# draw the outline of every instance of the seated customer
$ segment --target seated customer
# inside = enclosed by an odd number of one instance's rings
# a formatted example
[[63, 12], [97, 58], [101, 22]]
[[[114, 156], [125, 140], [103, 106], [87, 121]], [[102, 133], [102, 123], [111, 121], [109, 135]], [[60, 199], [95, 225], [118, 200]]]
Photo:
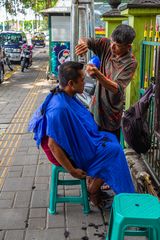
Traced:
[[53, 164], [62, 165], [73, 177], [81, 179], [89, 176], [94, 180], [88, 185], [88, 190], [92, 198], [101, 188], [102, 184], [106, 183], [113, 189], [116, 194], [125, 192], [130, 193], [134, 192], [134, 188], [126, 160], [123, 150], [117, 140], [116, 136], [107, 132], [100, 131], [91, 114], [75, 97], [75, 93], [82, 93], [84, 88], [84, 78], [83, 65], [80, 63], [68, 61], [61, 65], [59, 69], [59, 86], [52, 90], [45, 100], [35, 113], [29, 124], [29, 130], [35, 133], [34, 138], [36, 141], [38, 146], [41, 144], [49, 159]]

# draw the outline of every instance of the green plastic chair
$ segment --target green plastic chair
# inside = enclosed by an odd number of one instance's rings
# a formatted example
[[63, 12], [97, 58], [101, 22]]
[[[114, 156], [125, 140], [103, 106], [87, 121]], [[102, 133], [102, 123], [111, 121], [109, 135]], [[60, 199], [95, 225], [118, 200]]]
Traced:
[[[59, 178], [59, 173], [61, 172], [65, 173], [67, 172], [63, 167], [59, 166], [52, 165], [51, 183], [50, 186], [50, 194], [49, 209], [49, 213], [52, 214], [56, 214], [56, 207], [57, 203], [69, 203], [82, 204], [83, 206], [83, 210], [84, 214], [88, 214], [90, 211], [89, 203], [88, 198], [87, 188], [86, 183], [86, 179], [79, 179], [61, 180]], [[81, 195], [79, 196], [69, 196], [59, 197], [57, 193], [58, 187], [58, 185], [81, 185]]]
[[160, 203], [157, 198], [151, 195], [147, 194], [138, 194], [120, 194], [115, 196], [112, 207], [110, 217], [110, 221], [109, 225], [108, 234], [106, 240], [123, 240], [125, 236], [146, 236], [150, 240], [160, 240]]

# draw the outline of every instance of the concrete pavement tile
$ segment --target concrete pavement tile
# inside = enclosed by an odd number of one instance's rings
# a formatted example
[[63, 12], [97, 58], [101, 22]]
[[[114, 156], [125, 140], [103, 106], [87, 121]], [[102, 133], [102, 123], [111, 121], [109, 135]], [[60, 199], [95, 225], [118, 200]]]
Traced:
[[18, 192], [17, 192], [15, 197], [14, 208], [22, 208], [29, 207], [30, 202], [31, 198], [31, 191], [20, 191]]
[[75, 180], [75, 178], [70, 175], [72, 174], [66, 173], [64, 175], [64, 179], [69, 180], [67, 179], [71, 180]]
[[4, 185], [2, 190], [5, 191], [24, 191], [31, 190], [33, 185], [33, 177], [25, 177], [23, 178], [6, 178]]
[[3, 240], [4, 238], [4, 234], [5, 232], [4, 231], [0, 231], [0, 240]]
[[34, 147], [35, 145], [34, 139], [33, 141], [28, 139], [22, 139], [21, 144], [21, 148], [22, 146], [25, 147], [25, 146], [28, 147]]
[[46, 155], [43, 150], [42, 148], [38, 149], [40, 150], [39, 155], [42, 156], [46, 156]]
[[87, 218], [87, 223], [88, 225], [92, 223], [95, 224], [103, 224], [103, 220], [100, 210], [98, 208], [94, 207], [91, 206], [91, 212], [88, 214], [86, 220]]
[[71, 190], [75, 191], [73, 190], [79, 190], [80, 192], [81, 187], [78, 185], [69, 185], [67, 186], [66, 184], [65, 189], [66, 191]]
[[80, 196], [80, 192], [79, 189], [75, 189], [71, 190], [69, 189], [65, 189], [65, 196]]
[[36, 177], [35, 179], [35, 183], [41, 184], [39, 183], [48, 184], [49, 184], [49, 177]]
[[64, 205], [63, 203], [63, 207], [57, 207], [57, 213], [54, 215], [49, 214], [48, 210], [47, 212], [47, 228], [65, 228], [65, 224], [64, 209]]
[[86, 219], [87, 217], [84, 213], [83, 215], [83, 210], [81, 205], [79, 203], [78, 205], [76, 204], [72, 205], [68, 204], [66, 204], [66, 210], [67, 226], [68, 228], [73, 227], [79, 227], [81, 228], [83, 224], [86, 224]]
[[6, 200], [0, 200], [0, 207], [1, 209], [4, 208], [2, 209], [7, 208], [11, 208], [13, 204], [13, 200], [8, 200], [4, 199]]
[[[3, 141], [5, 140], [1, 141], [0, 139], [1, 146], [0, 153], [0, 160], [1, 162], [4, 157], [5, 159], [6, 153], [7, 148], [6, 147], [8, 140]], [[10, 156], [10, 152], [8, 152], [8, 156]], [[1, 138], [1, 134], [0, 136]], [[5, 147], [4, 148], [4, 146], [5, 146]]]
[[27, 153], [29, 148], [27, 147], [21, 147], [19, 146], [16, 152], [16, 153], [21, 152], [26, 152]]
[[12, 172], [9, 172], [7, 173], [7, 177], [10, 178], [21, 177], [22, 175], [22, 171], [16, 171]]
[[47, 160], [47, 157], [43, 150], [41, 148], [39, 154], [40, 159], [45, 159], [46, 158]]
[[37, 170], [37, 165], [33, 165], [29, 166], [24, 166], [22, 176], [23, 177], [35, 176], [36, 168]]
[[10, 230], [6, 232], [4, 240], [23, 240], [24, 235], [24, 231], [22, 230]]
[[59, 179], [64, 180], [64, 177], [65, 173], [61, 172], [59, 174]]
[[48, 229], [46, 230], [28, 230], [26, 231], [26, 235], [25, 240], [65, 240], [64, 233], [62, 230], [63, 229]]
[[25, 229], [26, 224], [25, 222], [27, 219], [28, 209], [26, 208], [22, 208], [24, 209], [0, 209], [0, 229], [4, 230], [5, 229]]
[[40, 207], [38, 208], [43, 207], [41, 208], [45, 207], [48, 207], [49, 205], [49, 191], [43, 190], [39, 191], [39, 190], [37, 191], [33, 191], [32, 199], [31, 202], [31, 206], [32, 208], [36, 207]]
[[61, 192], [63, 189], [63, 196], [64, 194], [64, 190], [65, 186], [63, 185], [58, 185], [58, 194], [60, 190]]
[[33, 134], [31, 133], [27, 133], [29, 134], [25, 134], [23, 137], [23, 139], [26, 139], [33, 140]]
[[39, 152], [39, 151], [36, 146], [34, 147], [29, 147], [28, 150], [28, 154], [38, 154]]
[[84, 238], [85, 239], [84, 237], [87, 237], [86, 231], [80, 228], [73, 227], [75, 228], [70, 228], [66, 230], [70, 233], [69, 234], [68, 239], [71, 240], [80, 240]]
[[0, 167], [0, 176], [1, 176], [4, 170], [4, 167]]
[[87, 235], [89, 239], [96, 240], [105, 239], [107, 232], [107, 230], [103, 224], [97, 224], [93, 225], [95, 224], [90, 224], [87, 228]]
[[16, 166], [17, 165], [32, 165], [37, 164], [38, 160], [38, 155], [21, 155], [19, 156], [13, 157], [12, 165]]
[[39, 185], [39, 183], [35, 183], [34, 185], [35, 187], [35, 191], [40, 190], [49, 190], [49, 184], [44, 184], [40, 183]]
[[39, 162], [43, 162], [45, 165], [47, 163], [48, 165], [49, 161], [45, 155], [41, 155], [43, 156], [39, 156]]
[[13, 117], [9, 118], [3, 117], [0, 119], [0, 123], [6, 124], [7, 122], [9, 124], [11, 122], [12, 118]]
[[36, 176], [50, 176], [51, 174], [51, 165], [49, 164], [46, 164], [42, 165], [38, 165], [37, 170]]
[[8, 171], [11, 172], [22, 171], [23, 170], [23, 166], [10, 166], [9, 168], [8, 166]]
[[30, 211], [29, 218], [43, 218], [47, 216], [47, 209], [45, 208], [31, 208]]
[[14, 156], [15, 160], [17, 157], [21, 157], [25, 155], [27, 155], [27, 149], [26, 151], [22, 150], [24, 151], [18, 151], [20, 152], [16, 151], [15, 153]]
[[46, 219], [44, 218], [32, 218], [34, 219], [29, 219], [28, 222], [28, 229], [32, 229], [36, 230], [40, 229], [41, 230], [45, 229], [46, 223]]
[[6, 200], [4, 199], [9, 200], [10, 198], [10, 200], [14, 199], [15, 195], [15, 192], [10, 192], [2, 191], [0, 194], [0, 199]]
[[0, 123], [6, 124], [9, 123], [7, 124], [11, 123], [12, 117], [8, 118], [4, 117], [6, 118], [1, 118], [0, 121]]

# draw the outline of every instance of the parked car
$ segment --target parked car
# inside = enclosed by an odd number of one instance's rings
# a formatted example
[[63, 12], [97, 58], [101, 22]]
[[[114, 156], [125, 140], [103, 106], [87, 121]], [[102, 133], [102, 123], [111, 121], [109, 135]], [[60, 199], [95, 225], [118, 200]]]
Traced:
[[45, 47], [45, 34], [40, 32], [36, 32], [36, 34], [35, 32], [31, 40], [31, 41], [34, 46], [40, 46]]
[[25, 33], [20, 31], [4, 31], [0, 33], [0, 44], [4, 47], [6, 56], [8, 54], [11, 61], [20, 62], [21, 58], [21, 48], [23, 44], [27, 42], [27, 39]]

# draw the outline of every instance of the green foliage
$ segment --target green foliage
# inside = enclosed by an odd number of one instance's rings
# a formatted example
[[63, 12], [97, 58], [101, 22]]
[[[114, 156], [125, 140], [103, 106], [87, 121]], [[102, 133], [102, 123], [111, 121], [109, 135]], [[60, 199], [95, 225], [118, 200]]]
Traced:
[[32, 8], [35, 12], [39, 12], [44, 9], [52, 7], [56, 4], [58, 0], [1, 0], [0, 3], [1, 6], [5, 6], [6, 9], [8, 13], [13, 14], [11, 15], [16, 15], [17, 13], [18, 12], [25, 13], [25, 9], [28, 8]]
[[20, 0], [22, 4], [23, 4], [25, 8], [29, 8], [29, 7], [33, 9], [35, 12], [39, 12], [44, 9], [52, 7], [56, 4], [57, 0], [31, 0], [33, 1], [29, 0]]

